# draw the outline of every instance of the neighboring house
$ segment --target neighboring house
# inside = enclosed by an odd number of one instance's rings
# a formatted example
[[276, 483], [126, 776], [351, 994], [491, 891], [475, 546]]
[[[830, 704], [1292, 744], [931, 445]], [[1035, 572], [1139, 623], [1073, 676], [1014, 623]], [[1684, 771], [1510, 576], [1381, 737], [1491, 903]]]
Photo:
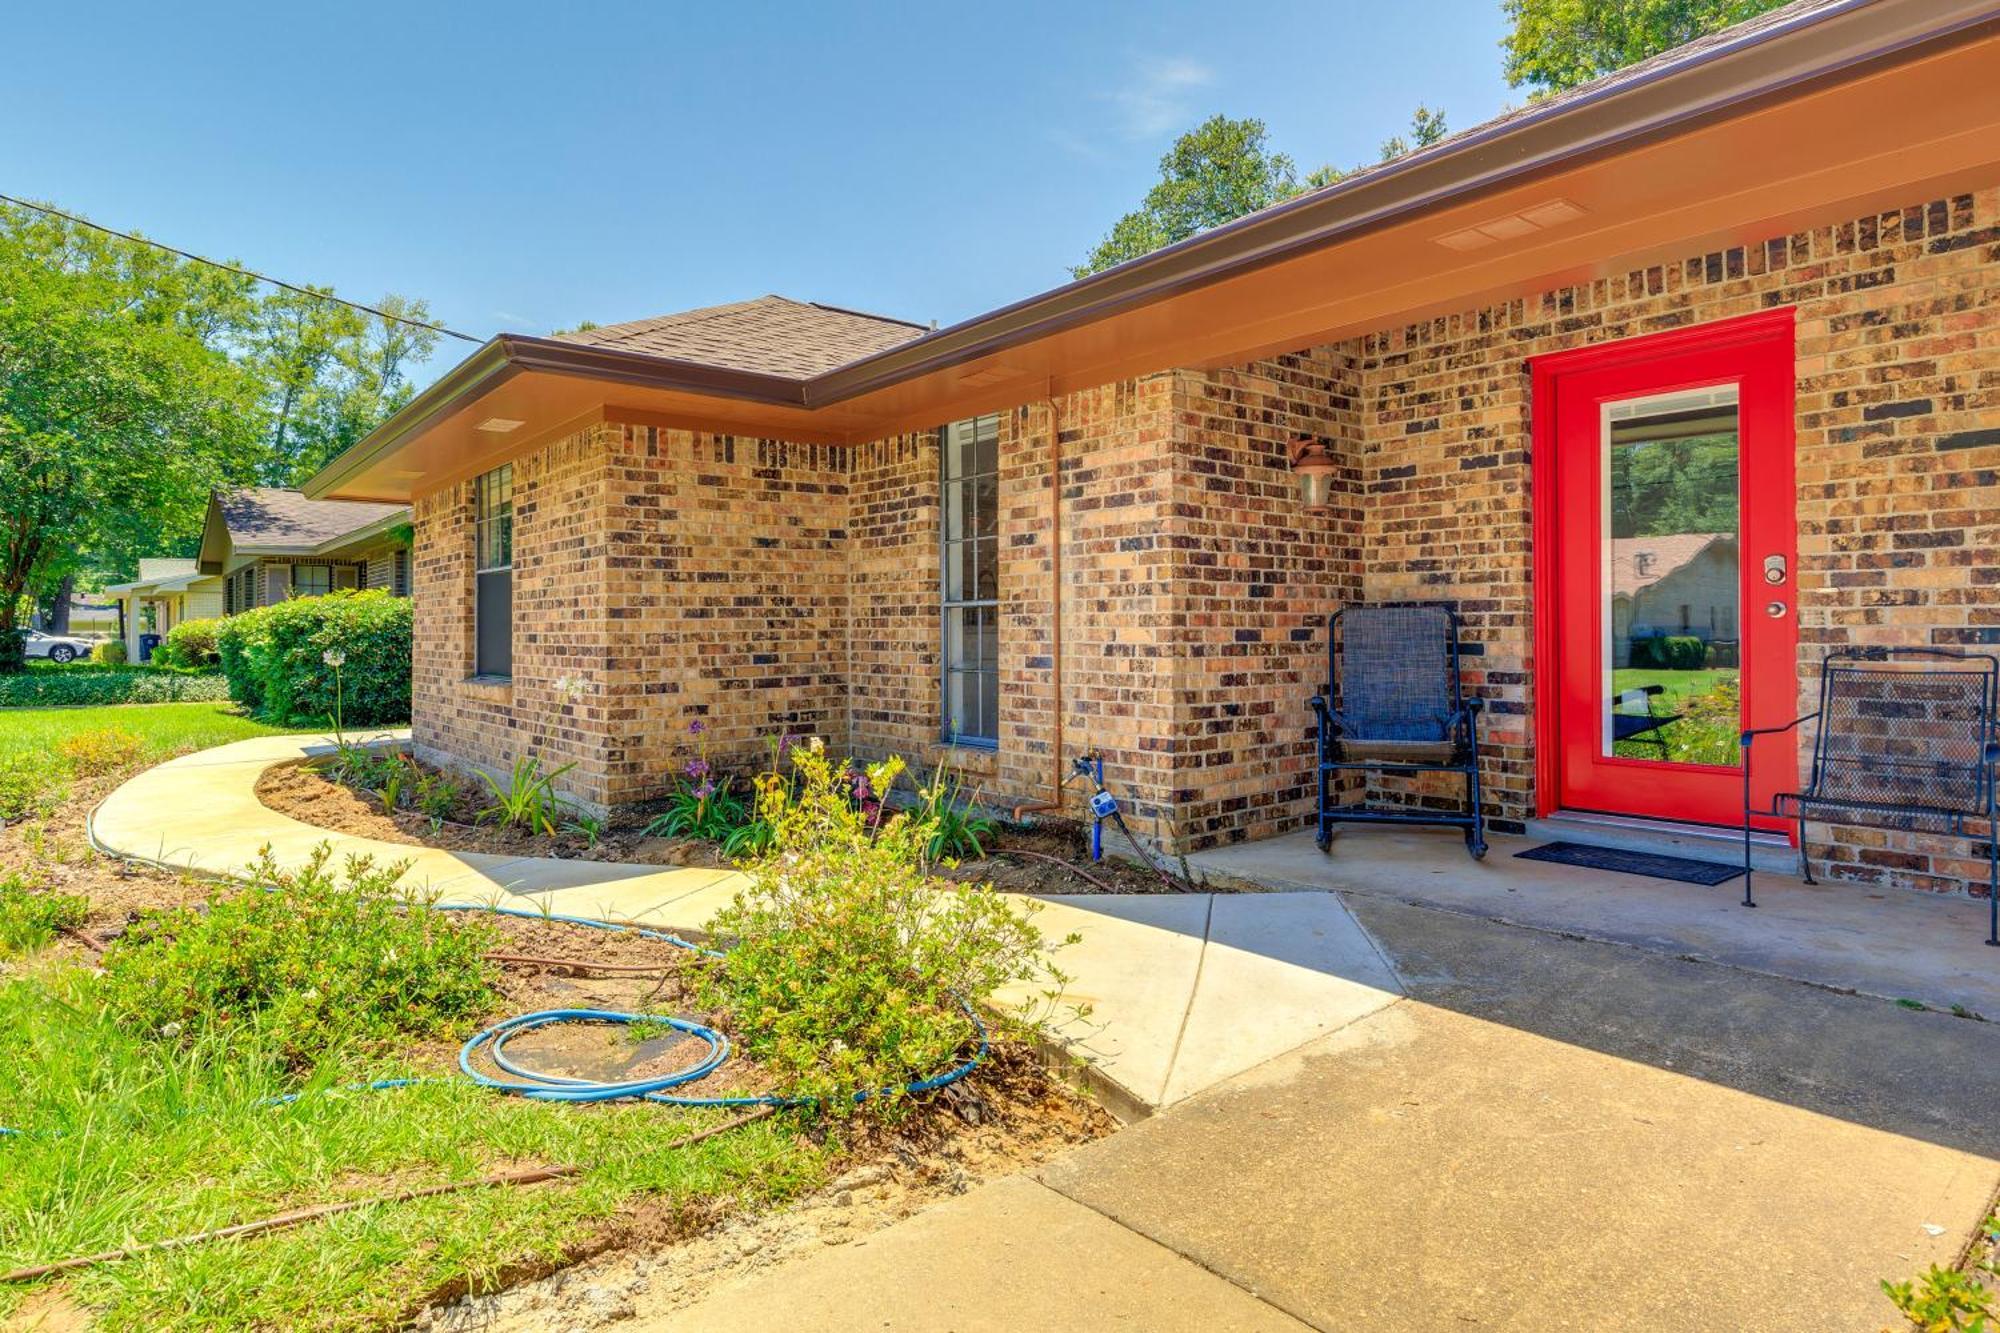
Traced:
[[[426, 756], [501, 770], [523, 753], [563, 766], [568, 797], [601, 808], [658, 798], [696, 718], [719, 759], [754, 765], [772, 732], [816, 732], [842, 752], [956, 758], [985, 801], [1081, 803], [1068, 766], [1098, 752], [1143, 833], [1183, 850], [1303, 828], [1313, 806], [1314, 740], [1305, 701], [1325, 679], [1326, 615], [1352, 601], [1448, 600], [1463, 619], [1469, 689], [1483, 699], [1488, 812], [1503, 831], [1582, 810], [1713, 825], [1741, 818], [1740, 772], [1680, 765], [1668, 782], [1603, 752], [1605, 421], [1634, 439], [1670, 438], [1678, 419], [1741, 439], [1741, 624], [1748, 724], [1790, 720], [1825, 650], [1856, 644], [1994, 645], [2000, 636], [2000, 4], [1993, 0], [1805, 0], [1121, 266], [942, 330], [774, 297], [557, 338], [499, 335], [307, 483], [306, 494], [414, 507], [415, 742]], [[1831, 846], [1840, 874], [1959, 886], [1962, 846], [1919, 840], [1891, 859]], [[1757, 795], [1797, 781], [1795, 737], [1758, 742]], [[1424, 800], [1438, 789], [1380, 778], [1356, 799]]]
[[173, 626], [187, 620], [223, 615], [224, 593], [222, 578], [202, 574], [197, 560], [190, 558], [141, 558], [137, 580], [107, 586], [105, 590], [119, 605], [119, 623], [131, 662], [145, 660], [140, 637], [154, 634], [163, 639]]
[[407, 505], [312, 499], [293, 489], [257, 487], [217, 491], [211, 495], [198, 558], [181, 560], [141, 559], [139, 580], [106, 589], [119, 598], [121, 622], [133, 660], [140, 660], [141, 634], [164, 635], [182, 620], [224, 616], [294, 597], [316, 595], [342, 589], [377, 588], [408, 596], [410, 581], [410, 552], [403, 530], [410, 516]]
[[1708, 644], [1735, 644], [1740, 594], [1739, 541], [1735, 533], [1699, 533], [1613, 539], [1612, 548], [1612, 647], [1615, 667], [1629, 666], [1632, 641], [1662, 635], [1693, 636]]
[[79, 595], [72, 598], [69, 608], [68, 628], [70, 633], [91, 638], [116, 638], [119, 630], [119, 609], [115, 600], [106, 600], [92, 596]]

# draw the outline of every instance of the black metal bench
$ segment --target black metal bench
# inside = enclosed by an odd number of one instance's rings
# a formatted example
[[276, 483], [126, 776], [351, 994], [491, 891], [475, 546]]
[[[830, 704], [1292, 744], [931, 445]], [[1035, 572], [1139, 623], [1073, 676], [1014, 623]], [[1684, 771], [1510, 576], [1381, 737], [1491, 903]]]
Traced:
[[[1818, 710], [1783, 726], [1743, 731], [1745, 906], [1755, 907], [1751, 878], [1751, 818], [1758, 815], [1796, 820], [1806, 881], [1813, 883], [1805, 837], [1806, 822], [1849, 824], [1985, 840], [1989, 871], [1989, 945], [2000, 946], [2000, 828], [1996, 828], [1996, 776], [2000, 768], [2000, 661], [1992, 656], [1924, 648], [1845, 650], [1828, 655], [1822, 667]], [[1811, 770], [1803, 791], [1779, 793], [1769, 810], [1753, 810], [1751, 795], [1751, 746], [1756, 737], [1789, 732], [1809, 721], [1818, 721]]]
[[[1464, 697], [1461, 687], [1457, 619], [1451, 607], [1433, 604], [1346, 608], [1328, 618], [1328, 680], [1324, 691], [1309, 702], [1317, 717], [1318, 747], [1316, 841], [1322, 853], [1330, 847], [1332, 825], [1344, 822], [1462, 827], [1469, 852], [1477, 860], [1486, 854], [1480, 799], [1476, 718], [1482, 701]], [[1465, 774], [1467, 797], [1465, 811], [1386, 811], [1335, 805], [1331, 798], [1331, 778], [1349, 769], [1409, 774], [1446, 771]]]

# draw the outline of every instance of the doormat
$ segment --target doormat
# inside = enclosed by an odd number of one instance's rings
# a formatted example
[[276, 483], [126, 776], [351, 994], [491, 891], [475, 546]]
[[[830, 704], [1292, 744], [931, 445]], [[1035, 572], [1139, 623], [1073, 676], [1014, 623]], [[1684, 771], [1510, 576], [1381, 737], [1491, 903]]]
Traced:
[[1709, 886], [1717, 885], [1738, 877], [1743, 873], [1742, 868], [1679, 857], [1592, 846], [1559, 840], [1514, 854], [1519, 858], [1591, 868]]

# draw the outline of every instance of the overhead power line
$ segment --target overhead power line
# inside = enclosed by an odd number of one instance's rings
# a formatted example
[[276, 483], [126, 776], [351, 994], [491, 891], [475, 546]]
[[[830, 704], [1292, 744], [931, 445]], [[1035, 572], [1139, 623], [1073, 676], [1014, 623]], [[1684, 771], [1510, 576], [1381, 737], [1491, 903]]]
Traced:
[[122, 231], [54, 207], [0, 194], [0, 201], [62, 219], [74, 224], [175, 255], [186, 260], [245, 277], [302, 295], [334, 302], [388, 321], [445, 335], [476, 344], [487, 340], [439, 324], [422, 321], [281, 280], [237, 265], [221, 262], [135, 234]]

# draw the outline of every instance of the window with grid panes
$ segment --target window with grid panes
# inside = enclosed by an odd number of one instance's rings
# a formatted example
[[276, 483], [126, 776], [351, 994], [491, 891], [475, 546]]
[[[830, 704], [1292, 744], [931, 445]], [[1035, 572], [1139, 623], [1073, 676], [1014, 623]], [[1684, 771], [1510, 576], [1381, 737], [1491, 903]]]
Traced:
[[998, 744], [998, 416], [986, 416], [952, 424], [943, 431], [941, 478], [942, 731], [945, 740], [980, 745]]
[[476, 479], [475, 538], [475, 673], [480, 676], [511, 677], [512, 619], [512, 510], [511, 465], [504, 465]]

